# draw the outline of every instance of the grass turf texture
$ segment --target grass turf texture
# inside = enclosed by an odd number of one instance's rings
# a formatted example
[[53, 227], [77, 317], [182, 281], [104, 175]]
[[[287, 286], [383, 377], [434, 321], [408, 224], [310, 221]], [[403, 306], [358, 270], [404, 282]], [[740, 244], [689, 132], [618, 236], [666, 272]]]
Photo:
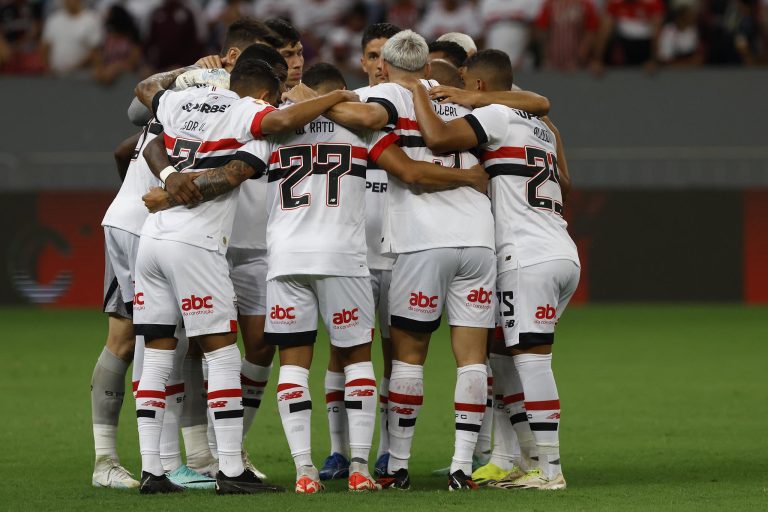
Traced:
[[[425, 403], [418, 421], [411, 465], [412, 492], [389, 491], [372, 495], [351, 495], [345, 491], [346, 481], [331, 482], [325, 493], [317, 496], [275, 495], [219, 497], [200, 491], [171, 496], [140, 496], [138, 492], [91, 488], [92, 456], [90, 421], [89, 378], [105, 337], [106, 320], [99, 312], [0, 308], [3, 355], [0, 362], [2, 448], [0, 452], [0, 510], [185, 510], [281, 510], [285, 509], [320, 510], [498, 510], [503, 507], [521, 510], [766, 510], [768, 506], [768, 411], [766, 365], [768, 358], [768, 309], [733, 306], [623, 306], [571, 307], [559, 327], [554, 364], [563, 406], [562, 461], [569, 488], [562, 492], [481, 490], [473, 493], [448, 493], [444, 477], [430, 477], [430, 470], [449, 464], [453, 445], [452, 401], [455, 372], [445, 326], [435, 335], [426, 367]], [[294, 471], [275, 403], [276, 370], [247, 443], [253, 461], [275, 481], [292, 489]], [[312, 377], [314, 462], [319, 466], [327, 454], [328, 443], [323, 394], [323, 372], [327, 357], [327, 342], [318, 342]], [[125, 399], [118, 444], [123, 464], [137, 474], [140, 468], [133, 399]]]

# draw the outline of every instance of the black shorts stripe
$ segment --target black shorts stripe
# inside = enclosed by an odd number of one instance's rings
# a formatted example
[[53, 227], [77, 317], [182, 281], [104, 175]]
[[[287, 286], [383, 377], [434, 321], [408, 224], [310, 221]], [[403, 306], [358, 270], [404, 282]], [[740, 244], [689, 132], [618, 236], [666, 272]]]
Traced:
[[265, 332], [264, 339], [267, 344], [280, 346], [281, 347], [304, 346], [312, 345], [316, 342], [317, 330], [308, 331], [293, 333], [275, 333]]
[[237, 410], [214, 411], [214, 419], [225, 419], [242, 418], [244, 415], [244, 409], [235, 409]]
[[176, 325], [148, 324], [134, 324], [134, 330], [136, 335], [144, 336], [145, 340], [145, 343], [156, 339], [167, 338], [173, 338], [177, 327]]
[[519, 334], [519, 347], [523, 348], [528, 347], [544, 345], [552, 345], [554, 342], [554, 332], [550, 333], [544, 333], [527, 332]]
[[243, 405], [244, 407], [259, 408], [261, 403], [261, 399], [249, 398], [244, 398], [242, 399]]
[[155, 418], [156, 416], [156, 410], [137, 409], [136, 413], [136, 417], [139, 418]]
[[289, 412], [294, 413], [306, 410], [312, 410], [312, 404], [311, 400], [307, 400], [301, 402], [293, 403], [289, 404]]
[[466, 120], [475, 133], [478, 143], [477, 145], [482, 145], [488, 142], [488, 137], [482, 125], [478, 119], [472, 114], [468, 114], [462, 119]]
[[401, 427], [414, 427], [416, 422], [416, 418], [399, 418], [398, 425]]
[[456, 430], [468, 431], [473, 432], [479, 432], [481, 428], [480, 424], [457, 423], [455, 425]]
[[357, 409], [362, 410], [362, 401], [349, 401], [345, 400], [344, 402], [346, 410], [347, 409]]
[[387, 125], [395, 125], [398, 120], [398, 113], [396, 108], [392, 102], [385, 98], [377, 97], [370, 97], [367, 99], [367, 103], [374, 103], [379, 104], [383, 106], [387, 112], [388, 116]]
[[504, 175], [507, 176], [518, 176], [530, 178], [538, 174], [543, 169], [533, 166], [522, 164], [502, 163], [504, 164], [484, 165], [486, 171], [491, 178]]
[[517, 413], [510, 416], [510, 423], [513, 425], [524, 422], [528, 421], [527, 414], [523, 412], [519, 413]]
[[557, 423], [536, 423], [530, 422], [530, 427], [531, 431], [557, 431], [559, 424]]
[[107, 307], [110, 300], [116, 291], [118, 287], [118, 282], [116, 277], [113, 277], [113, 280], [111, 281], [104, 298], [103, 308], [104, 312], [107, 308]]
[[404, 330], [415, 332], [426, 333], [434, 332], [439, 328], [441, 321], [441, 317], [433, 321], [420, 321], [395, 315], [391, 315], [390, 320], [390, 326]]

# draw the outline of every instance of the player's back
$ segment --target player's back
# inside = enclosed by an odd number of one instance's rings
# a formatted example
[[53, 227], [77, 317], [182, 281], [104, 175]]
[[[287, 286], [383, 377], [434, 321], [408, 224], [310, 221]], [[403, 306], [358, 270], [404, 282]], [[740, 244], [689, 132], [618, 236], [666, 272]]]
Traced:
[[497, 253], [501, 267], [498, 271], [503, 271], [505, 266], [524, 266], [557, 259], [569, 259], [578, 263], [576, 248], [567, 231], [567, 224], [563, 217], [563, 199], [559, 179], [555, 136], [540, 119], [525, 112], [498, 105], [474, 110], [473, 114], [481, 125], [498, 125], [502, 130], [488, 130], [502, 135], [489, 140], [481, 157], [491, 180], [489, 187], [496, 221]]
[[302, 128], [288, 135], [273, 137], [272, 155], [268, 175], [267, 201], [269, 212], [267, 235], [269, 262], [268, 279], [281, 275], [298, 274], [368, 276], [364, 213], [367, 159], [372, 139], [366, 135], [362, 137], [321, 116]]
[[[384, 250], [394, 253], [402, 253], [442, 247], [481, 246], [494, 249], [493, 220], [488, 197], [468, 186], [437, 192], [426, 193], [414, 186], [409, 186], [391, 176], [388, 189], [388, 211], [384, 232]], [[398, 137], [398, 144], [410, 158], [456, 168], [468, 168], [478, 163], [478, 159], [470, 152], [460, 152], [441, 155], [436, 155], [426, 146], [418, 126], [411, 92], [397, 84], [385, 83], [371, 88], [368, 101], [382, 104], [390, 114], [389, 126]], [[433, 103], [435, 110], [446, 122], [469, 114], [469, 109], [458, 105]], [[428, 89], [438, 83], [422, 80]]]

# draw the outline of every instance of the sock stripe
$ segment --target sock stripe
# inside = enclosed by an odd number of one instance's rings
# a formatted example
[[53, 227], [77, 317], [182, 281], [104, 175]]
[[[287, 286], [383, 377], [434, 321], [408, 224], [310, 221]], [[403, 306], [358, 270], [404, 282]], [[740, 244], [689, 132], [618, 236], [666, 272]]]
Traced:
[[142, 409], [138, 409], [136, 412], [136, 417], [139, 418], [155, 418], [156, 414], [156, 411], [152, 410]]
[[326, 403], [329, 403], [339, 401], [344, 401], [344, 392], [342, 391], [331, 391], [333, 392], [326, 393]]
[[261, 401], [260, 399], [252, 398], [243, 398], [242, 402], [244, 407], [259, 408], [260, 406]]
[[267, 381], [255, 381], [250, 379], [242, 374], [240, 376], [241, 385], [259, 387], [264, 387], [267, 385]]
[[361, 378], [359, 379], [355, 379], [346, 383], [345, 382], [345, 387], [364, 386], [371, 386], [376, 387], [376, 382], [372, 379]]
[[234, 409], [236, 410], [216, 411], [214, 413], [214, 419], [218, 420], [223, 419], [242, 418], [244, 415], [244, 409]]
[[454, 406], [455, 410], [458, 411], [473, 412], [478, 413], [485, 412], [486, 404], [479, 404], [459, 403], [455, 403]]
[[527, 415], [525, 412], [521, 412], [510, 416], [510, 421], [512, 425], [514, 425], [518, 423], [525, 422], [528, 420]]
[[140, 381], [132, 381], [132, 390], [134, 393], [138, 390], [139, 384]]
[[423, 401], [423, 396], [401, 394], [390, 390], [389, 395], [389, 401], [400, 404], [413, 405], [422, 405]]
[[559, 398], [555, 400], [537, 401], [526, 401], [524, 405], [527, 411], [536, 411], [559, 410], [560, 406]]
[[456, 430], [468, 431], [473, 432], [479, 432], [481, 428], [480, 424], [457, 423], [455, 425]]
[[136, 399], [143, 398], [151, 398], [166, 399], [166, 390], [159, 391], [161, 390], [139, 390], [136, 394]]
[[301, 401], [303, 402], [293, 403], [289, 404], [289, 412], [294, 413], [306, 410], [311, 410], [312, 406], [311, 400]]
[[345, 400], [344, 403], [346, 409], [357, 409], [362, 410], [363, 406], [363, 405], [362, 401], [349, 401]]
[[531, 431], [557, 431], [559, 424], [557, 423], [545, 423], [539, 422], [535, 423], [531, 422], [530, 427]]
[[233, 389], [225, 389], [213, 391], [209, 391], [207, 396], [208, 400], [212, 400], [222, 398], [238, 398], [242, 397], [242, 388], [235, 388]]
[[289, 383], [282, 383], [277, 385], [277, 392], [279, 392], [297, 387], [304, 387], [297, 384]]
[[414, 427], [416, 422], [416, 418], [399, 418], [398, 423], [399, 427]]
[[176, 394], [183, 393], [185, 390], [185, 384], [183, 383], [179, 383], [181, 384], [177, 384], [170, 386], [166, 386], [166, 396], [171, 396]]
[[511, 395], [505, 396], [504, 395], [503, 400], [504, 404], [507, 405], [518, 402], [520, 402], [524, 401], [524, 394], [522, 393], [519, 393]]

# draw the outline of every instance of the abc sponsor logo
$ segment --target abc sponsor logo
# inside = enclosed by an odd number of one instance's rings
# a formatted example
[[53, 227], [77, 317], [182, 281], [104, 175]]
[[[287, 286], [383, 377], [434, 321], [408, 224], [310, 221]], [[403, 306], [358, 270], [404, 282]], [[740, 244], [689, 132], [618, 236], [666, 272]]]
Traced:
[[469, 307], [477, 309], [488, 310], [491, 306], [493, 294], [493, 290], [487, 290], [482, 287], [471, 290], [467, 297], [467, 301], [465, 304]]
[[409, 303], [409, 310], [419, 312], [434, 312], [438, 304], [438, 296], [436, 295], [431, 296], [420, 291], [416, 292], [411, 292]]
[[536, 318], [535, 322], [538, 324], [556, 324], [557, 322], [556, 318], [557, 312], [553, 306], [547, 304], [544, 306], [540, 306], [536, 308], [535, 318]]
[[194, 294], [187, 298], [182, 299], [181, 304], [182, 314], [185, 316], [207, 314], [213, 313], [213, 308], [214, 308], [212, 296], [197, 296]]
[[142, 292], [136, 292], [133, 299], [133, 307], [134, 311], [139, 310], [143, 310], [145, 305], [144, 298], [144, 293]]
[[334, 313], [332, 318], [333, 328], [336, 329], [345, 329], [357, 325], [359, 318], [358, 314], [359, 308], [355, 308], [351, 310], [344, 309], [340, 312]]
[[270, 318], [274, 323], [281, 324], [291, 324], [295, 323], [295, 307], [283, 307], [279, 305], [276, 305], [271, 307], [270, 314]]

